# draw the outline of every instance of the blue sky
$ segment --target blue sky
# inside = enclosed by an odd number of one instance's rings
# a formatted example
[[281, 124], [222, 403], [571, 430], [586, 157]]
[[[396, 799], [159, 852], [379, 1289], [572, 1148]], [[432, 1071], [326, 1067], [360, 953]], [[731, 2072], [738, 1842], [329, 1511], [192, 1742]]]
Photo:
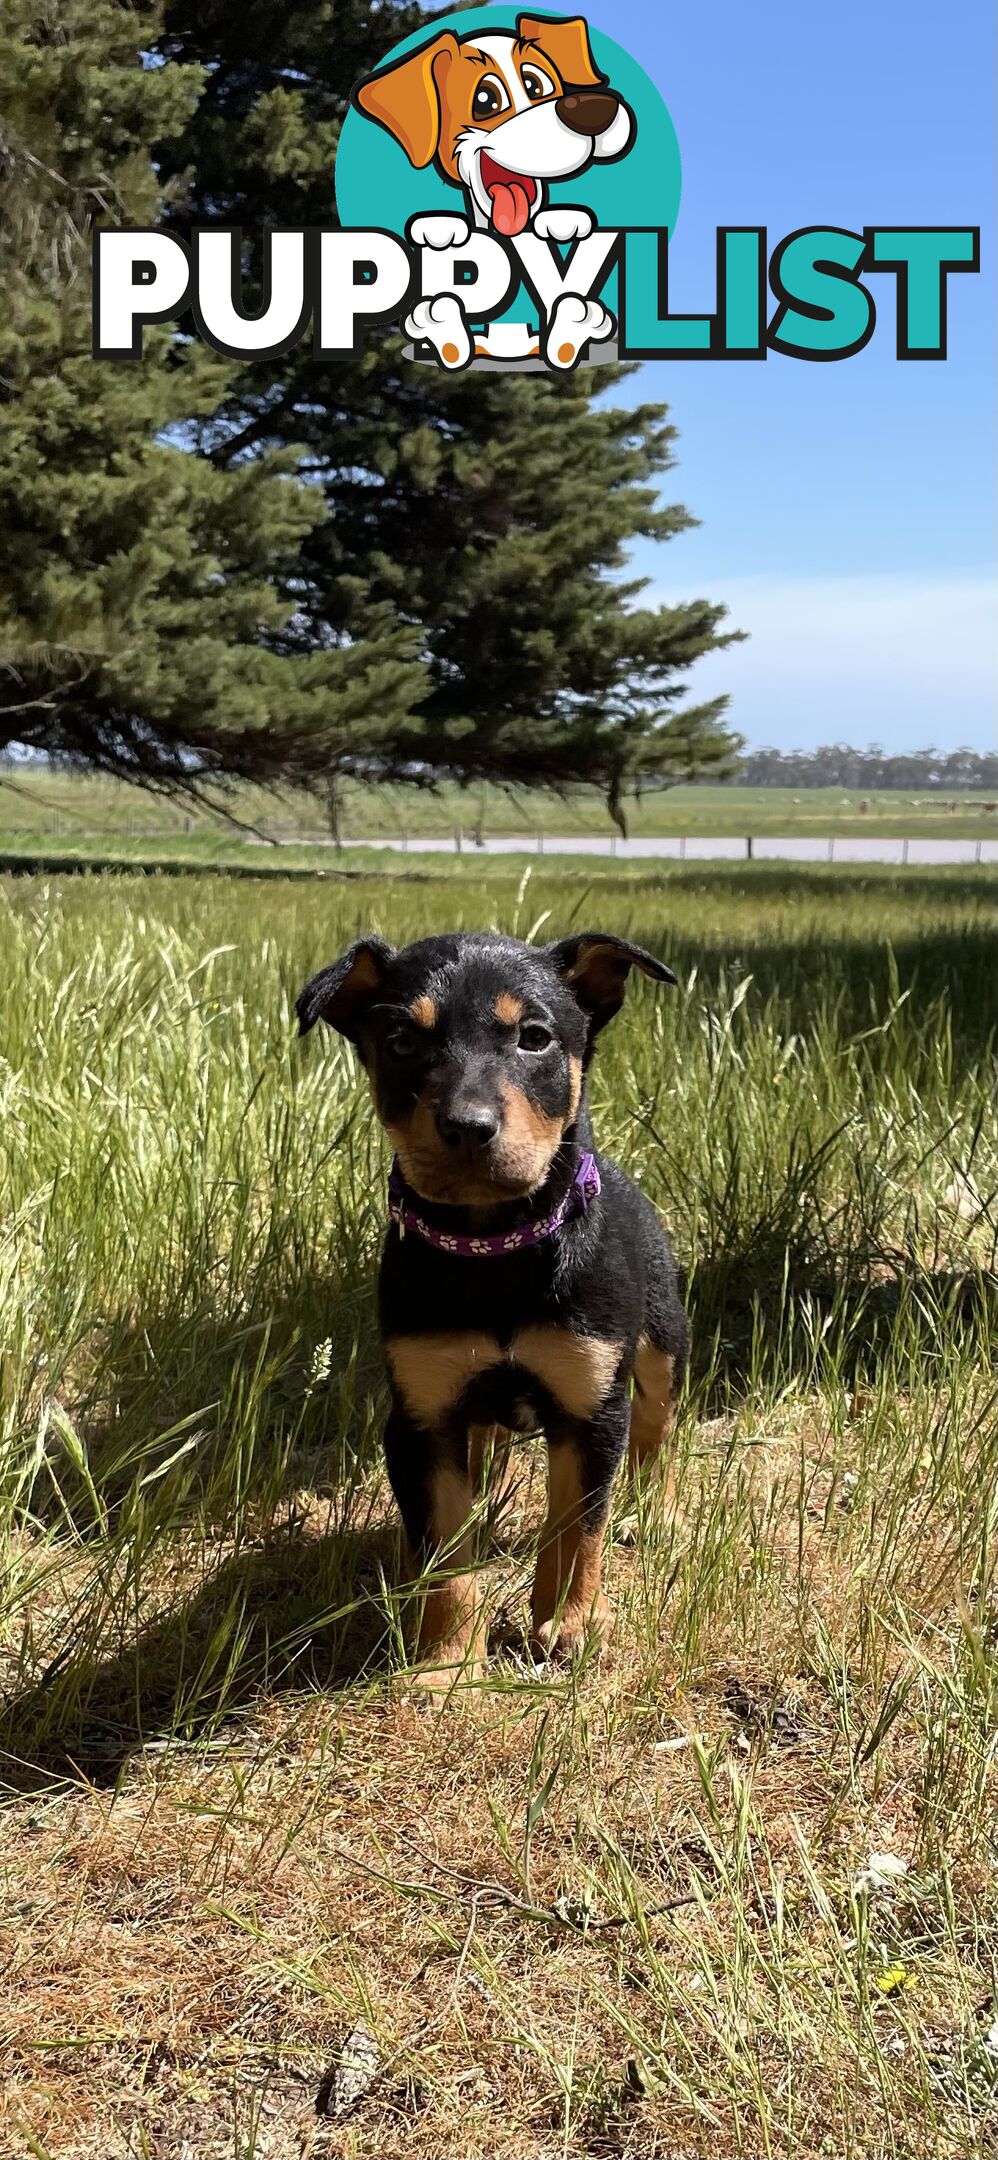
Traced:
[[587, 19], [629, 48], [662, 90], [677, 130], [683, 159], [683, 199], [670, 259], [670, 302], [675, 311], [712, 310], [715, 227], [725, 222], [767, 225], [771, 243], [807, 224], [981, 224], [982, 273], [950, 280], [948, 360], [899, 364], [895, 359], [892, 280], [877, 278], [878, 329], [864, 352], [828, 367], [772, 356], [763, 364], [647, 364], [622, 394], [667, 399], [682, 437], [666, 494], [686, 502], [702, 526], [664, 547], [641, 546], [634, 561], [665, 600], [704, 594], [725, 600], [752, 642], [698, 665], [690, 685], [697, 696], [731, 692], [731, 721], [755, 744], [804, 745], [834, 738], [901, 748], [932, 742], [993, 748], [998, 674], [996, 642], [994, 202], [995, 198], [994, 43], [990, 0], [947, 9], [916, 0], [840, 0], [834, 9], [726, 0], [677, 8], [655, 0], [589, 0]]

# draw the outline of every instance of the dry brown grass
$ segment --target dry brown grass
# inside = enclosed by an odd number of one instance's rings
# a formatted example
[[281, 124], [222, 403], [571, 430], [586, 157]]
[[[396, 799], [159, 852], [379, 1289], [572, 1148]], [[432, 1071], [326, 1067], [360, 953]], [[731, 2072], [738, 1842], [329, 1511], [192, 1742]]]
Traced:
[[[2, 2020], [8, 2068], [0, 2101], [0, 2149], [63, 2160], [314, 2155], [537, 2159], [551, 2155], [968, 2154], [977, 2131], [959, 2090], [970, 2020], [993, 1986], [994, 1898], [979, 1823], [951, 1811], [944, 1841], [926, 1834], [928, 1729], [910, 1701], [862, 1763], [818, 1646], [837, 1642], [848, 1672], [872, 1613], [863, 1545], [818, 1404], [751, 1432], [717, 1419], [687, 1437], [687, 1522], [678, 1525], [651, 1501], [642, 1538], [613, 1552], [616, 1639], [599, 1661], [545, 1683], [514, 1658], [495, 1664], [488, 1682], [423, 1708], [402, 1675], [371, 1677], [326, 1695], [307, 1688], [260, 1695], [210, 1743], [149, 1745], [125, 1764], [117, 1786], [85, 1781], [20, 1794], [4, 1818], [4, 1895], [8, 1925]], [[959, 1590], [935, 1514], [918, 1526], [914, 1499], [904, 1570], [891, 1589], [912, 1622], [888, 1680], [918, 1680], [920, 1647], [953, 1626]], [[732, 1515], [724, 1585], [683, 1680], [671, 1626], [705, 1566], [705, 1512], [717, 1499], [719, 1467]], [[270, 1555], [257, 1589], [271, 1613], [308, 1575], [329, 1505], [299, 1494], [282, 1566]], [[374, 2034], [380, 2066], [348, 2112], [316, 2112], [343, 2040], [361, 2022]], [[894, 1896], [855, 1905], [848, 1885], [871, 1851], [908, 1857], [917, 1873]], [[513, 1520], [490, 1572], [490, 1597], [515, 1611], [528, 1570], [522, 1521]], [[876, 1714], [877, 1675], [871, 1667], [850, 1708]]]

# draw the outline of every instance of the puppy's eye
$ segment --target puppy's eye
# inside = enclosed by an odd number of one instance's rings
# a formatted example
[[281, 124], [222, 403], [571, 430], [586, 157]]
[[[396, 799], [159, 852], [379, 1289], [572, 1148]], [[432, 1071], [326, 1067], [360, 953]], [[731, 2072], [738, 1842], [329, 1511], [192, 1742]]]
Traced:
[[529, 1053], [541, 1053], [551, 1046], [554, 1039], [549, 1029], [539, 1022], [526, 1022], [520, 1029], [518, 1039], [518, 1048]]
[[480, 120], [494, 117], [506, 109], [509, 102], [504, 87], [496, 76], [485, 76], [477, 86], [472, 103], [473, 116]]
[[522, 70], [522, 80], [524, 89], [530, 101], [537, 101], [553, 94], [554, 85], [540, 69], [533, 65]]
[[386, 1038], [386, 1047], [392, 1056], [401, 1060], [409, 1059], [415, 1056], [419, 1047], [419, 1038], [413, 1029], [404, 1027], [396, 1030]]

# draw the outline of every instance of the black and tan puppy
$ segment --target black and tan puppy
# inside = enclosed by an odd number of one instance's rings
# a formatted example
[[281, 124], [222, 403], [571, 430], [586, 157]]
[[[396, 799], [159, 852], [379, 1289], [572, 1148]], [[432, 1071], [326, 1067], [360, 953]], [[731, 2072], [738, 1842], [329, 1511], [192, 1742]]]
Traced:
[[392, 1213], [380, 1271], [380, 1318], [393, 1391], [385, 1441], [388, 1471], [418, 1570], [442, 1552], [441, 1573], [425, 1597], [419, 1657], [440, 1670], [475, 1667], [482, 1644], [469, 1524], [489, 1435], [544, 1428], [549, 1452], [549, 1501], [532, 1594], [533, 1639], [544, 1652], [569, 1651], [606, 1618], [600, 1563], [612, 1481], [628, 1447], [634, 1468], [656, 1456], [669, 1431], [686, 1358], [687, 1330], [672, 1254], [652, 1207], [616, 1164], [594, 1153], [585, 1079], [597, 1035], [620, 1007], [631, 967], [665, 984], [676, 980], [659, 960], [612, 934], [579, 934], [541, 950], [491, 933], [427, 938], [398, 951], [376, 937], [361, 940], [305, 986], [297, 1005], [303, 1035], [321, 1018], [354, 1043], [367, 1070], [377, 1111], [396, 1149]]

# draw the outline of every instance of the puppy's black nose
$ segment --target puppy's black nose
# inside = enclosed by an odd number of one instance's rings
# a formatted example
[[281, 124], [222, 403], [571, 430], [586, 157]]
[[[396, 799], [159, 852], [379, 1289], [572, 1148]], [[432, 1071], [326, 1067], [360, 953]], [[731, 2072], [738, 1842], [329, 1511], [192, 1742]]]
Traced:
[[612, 89], [570, 91], [556, 100], [555, 109], [558, 116], [570, 129], [579, 134], [596, 137], [610, 127], [616, 115], [620, 101]]
[[436, 1113], [436, 1122], [439, 1133], [447, 1145], [455, 1147], [463, 1143], [484, 1149], [498, 1134], [500, 1123], [498, 1116], [485, 1103], [469, 1102], [454, 1106], [448, 1110], [439, 1109]]

